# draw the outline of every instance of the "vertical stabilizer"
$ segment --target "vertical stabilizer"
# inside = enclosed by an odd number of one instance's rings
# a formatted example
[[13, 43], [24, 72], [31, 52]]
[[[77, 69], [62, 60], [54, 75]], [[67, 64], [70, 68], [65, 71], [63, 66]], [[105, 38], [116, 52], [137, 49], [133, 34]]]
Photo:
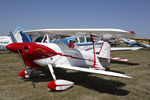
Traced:
[[101, 65], [106, 69], [109, 69], [110, 61], [110, 44], [108, 42], [104, 41], [103, 44], [100, 49], [98, 57]]
[[99, 53], [99, 57], [103, 58], [110, 59], [110, 44], [108, 42], [104, 41], [103, 44], [100, 49]]
[[25, 34], [21, 31], [25, 30], [21, 27], [17, 26], [13, 34], [11, 33], [10, 32], [11, 37], [11, 41], [10, 39], [9, 43], [14, 43], [14, 39], [15, 41], [15, 43], [30, 42], [31, 42], [31, 40], [29, 36], [27, 35], [29, 34]]
[[12, 32], [10, 32], [10, 36], [13, 43], [17, 43], [17, 41]]
[[[25, 30], [21, 27], [19, 26], [17, 26], [13, 34], [11, 34], [15, 36], [13, 36], [16, 40], [16, 42], [23, 42], [22, 39], [21, 34], [20, 36], [20, 31], [21, 31]], [[9, 42], [10, 43], [8, 44], [13, 43], [12, 38], [12, 36]]]
[[22, 37], [22, 42], [31, 42], [31, 41], [30, 37], [26, 36], [29, 34], [25, 34], [21, 31], [20, 30], [21, 39]]

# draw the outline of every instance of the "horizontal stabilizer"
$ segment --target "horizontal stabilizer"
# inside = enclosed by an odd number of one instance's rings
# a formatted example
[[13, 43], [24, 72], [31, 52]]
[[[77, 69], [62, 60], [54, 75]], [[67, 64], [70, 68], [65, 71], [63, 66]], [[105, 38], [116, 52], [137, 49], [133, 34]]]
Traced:
[[127, 62], [129, 60], [127, 59], [116, 57], [111, 57], [110, 60], [120, 61]]
[[86, 72], [99, 74], [111, 76], [125, 78], [133, 78], [124, 74], [113, 72], [101, 70], [97, 70], [92, 68], [85, 68], [73, 66], [67, 65], [62, 65], [58, 64], [54, 67], [57, 67], [67, 69], [81, 71]]
[[98, 55], [97, 57], [101, 59], [107, 59], [117, 61], [127, 62], [129, 60], [127, 59], [126, 59], [118, 57], [111, 57], [109, 58], [105, 57], [101, 57]]
[[138, 50], [142, 48], [143, 47], [113, 47], [112, 46], [111, 51], [113, 51], [126, 50]]
[[[111, 47], [111, 51], [116, 51], [129, 50], [138, 50], [144, 48], [142, 47]], [[95, 52], [98, 53], [99, 53], [99, 48], [95, 48]], [[90, 49], [86, 51], [93, 52], [93, 49]]]

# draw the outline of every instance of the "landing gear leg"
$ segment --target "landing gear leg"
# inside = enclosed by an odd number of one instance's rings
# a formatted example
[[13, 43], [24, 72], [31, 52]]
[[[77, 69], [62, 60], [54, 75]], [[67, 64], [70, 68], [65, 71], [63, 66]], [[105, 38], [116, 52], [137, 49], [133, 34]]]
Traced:
[[65, 90], [71, 87], [71, 85], [72, 87], [74, 83], [70, 81], [60, 79], [56, 80], [56, 76], [55, 76], [53, 68], [51, 64], [48, 64], [49, 69], [54, 80], [55, 81], [53, 81], [49, 83], [48, 83], [47, 87], [53, 90]]
[[49, 69], [54, 80], [56, 80], [56, 78], [53, 68], [51, 64], [48, 64]]

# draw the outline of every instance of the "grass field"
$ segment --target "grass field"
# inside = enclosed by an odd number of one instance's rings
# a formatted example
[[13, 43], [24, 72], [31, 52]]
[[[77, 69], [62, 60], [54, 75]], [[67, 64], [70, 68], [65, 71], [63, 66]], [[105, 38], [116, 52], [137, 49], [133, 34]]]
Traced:
[[[9, 51], [0, 51], [0, 100], [150, 100], [150, 50], [146, 50], [130, 51], [120, 51], [112, 52], [112, 56], [118, 56], [120, 57], [129, 59], [129, 63], [124, 63], [112, 62], [110, 66], [111, 70], [127, 74], [128, 75], [134, 77], [131, 79], [126, 79], [106, 76], [94, 74], [70, 71], [66, 74], [57, 75], [57, 79], [58, 78], [69, 80], [75, 82], [75, 86], [65, 91], [57, 92], [51, 91], [51, 90], [47, 88], [47, 85], [52, 79], [51, 75], [42, 75], [36, 78], [30, 80], [26, 79], [23, 79], [18, 76], [18, 72], [25, 69], [25, 68], [21, 60], [17, 54], [9, 53]], [[33, 87], [32, 82], [33, 81], [35, 85], [35, 88]]]

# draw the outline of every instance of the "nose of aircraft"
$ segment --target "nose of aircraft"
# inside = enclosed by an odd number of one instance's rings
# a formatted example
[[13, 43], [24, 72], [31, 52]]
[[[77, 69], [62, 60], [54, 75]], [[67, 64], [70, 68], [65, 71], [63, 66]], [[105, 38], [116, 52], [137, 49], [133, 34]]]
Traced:
[[18, 49], [20, 49], [20, 44], [16, 43], [11, 43], [13, 44], [8, 44], [6, 47], [7, 49], [14, 52], [18, 52]]

